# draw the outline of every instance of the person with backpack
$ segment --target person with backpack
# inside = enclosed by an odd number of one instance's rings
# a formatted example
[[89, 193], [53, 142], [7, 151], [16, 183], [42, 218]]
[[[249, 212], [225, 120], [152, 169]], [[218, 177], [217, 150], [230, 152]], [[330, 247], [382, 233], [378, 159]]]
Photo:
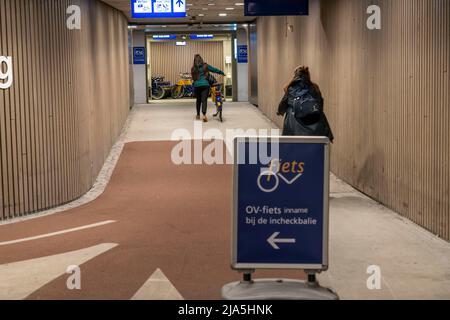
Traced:
[[200, 121], [200, 110], [203, 114], [203, 121], [208, 123], [207, 112], [207, 102], [210, 91], [210, 87], [215, 81], [214, 77], [210, 74], [211, 72], [225, 76], [224, 72], [204, 62], [203, 58], [197, 53], [194, 58], [194, 63], [191, 71], [194, 82], [195, 94], [197, 100], [196, 103], [197, 114], [196, 119]]
[[324, 102], [319, 86], [311, 81], [309, 68], [301, 66], [296, 69], [292, 80], [285, 88], [285, 94], [279, 105], [278, 112], [278, 116], [285, 116], [283, 132], [283, 136], [324, 136], [329, 138], [332, 143], [334, 141], [334, 137], [323, 108]]

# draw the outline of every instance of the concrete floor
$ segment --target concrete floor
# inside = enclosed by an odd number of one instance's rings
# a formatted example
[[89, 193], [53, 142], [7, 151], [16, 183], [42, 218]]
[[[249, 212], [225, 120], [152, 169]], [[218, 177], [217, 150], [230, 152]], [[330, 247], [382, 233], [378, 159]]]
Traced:
[[212, 102], [209, 102], [208, 117], [210, 122], [204, 123], [195, 121], [196, 111], [194, 105], [194, 101], [183, 101], [171, 104], [169, 99], [160, 104], [138, 105], [133, 111], [130, 117], [130, 124], [126, 134], [126, 142], [137, 141], [145, 141], [170, 140], [173, 132], [177, 129], [185, 129], [189, 131], [192, 137], [194, 137], [194, 123], [201, 124], [204, 131], [211, 129], [219, 129], [225, 137], [228, 129], [241, 129], [245, 130], [254, 129], [257, 131], [261, 129], [264, 130], [279, 129], [268, 118], [264, 117], [258, 109], [253, 107], [246, 103], [232, 103], [226, 102], [224, 106], [224, 122], [222, 123], [212, 117], [214, 112]]
[[[320, 276], [321, 284], [336, 289], [342, 299], [450, 299], [450, 244], [434, 235], [382, 205], [365, 196], [333, 175], [331, 181], [330, 220], [330, 270]], [[381, 272], [381, 289], [368, 290], [367, 281], [373, 271], [368, 272], [369, 266], [377, 266]]]
[[[319, 278], [322, 284], [331, 287], [336, 290], [342, 299], [450, 299], [450, 244], [437, 238], [420, 227], [360, 193], [347, 184], [332, 175], [331, 179], [330, 226], [330, 270], [322, 274]], [[42, 213], [32, 218], [56, 213], [90, 202], [102, 194], [126, 142], [141, 141], [170, 140], [174, 129], [185, 129], [193, 135], [195, 111], [191, 101], [185, 101], [176, 103], [166, 102], [159, 104], [141, 105], [133, 108], [122, 135], [113, 149], [93, 189], [85, 196], [71, 204]], [[230, 103], [226, 102], [224, 114], [226, 122], [222, 123], [213, 120], [203, 125], [203, 130], [218, 128], [225, 134], [228, 129], [272, 129], [276, 128], [258, 109], [246, 103]], [[367, 273], [369, 266], [378, 266], [381, 273], [381, 289], [368, 290], [367, 281], [371, 275]]]
[[[422, 228], [362, 194], [332, 174], [331, 180], [330, 225], [330, 270], [318, 276], [321, 284], [335, 289], [342, 299], [450, 299], [450, 243], [437, 238]], [[174, 129], [184, 128], [193, 133], [194, 112], [191, 101], [177, 104], [168, 103], [137, 106], [131, 116], [131, 121], [126, 137], [126, 141], [169, 140]], [[227, 128], [258, 129], [269, 129], [277, 127], [257, 109], [246, 103], [226, 103], [225, 108], [225, 117], [226, 121], [222, 124], [214, 120], [204, 125], [204, 129], [219, 128], [223, 133]], [[368, 273], [369, 266], [378, 266], [381, 273], [381, 289], [368, 289], [367, 281], [373, 273]]]

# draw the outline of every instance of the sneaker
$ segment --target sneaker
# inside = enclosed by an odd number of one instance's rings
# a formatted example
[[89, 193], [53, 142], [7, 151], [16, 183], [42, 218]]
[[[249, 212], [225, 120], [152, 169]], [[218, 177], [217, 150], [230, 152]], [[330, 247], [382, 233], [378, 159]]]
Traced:
[[203, 116], [203, 122], [206, 122], [204, 123], [208, 122], [208, 120], [207, 116]]

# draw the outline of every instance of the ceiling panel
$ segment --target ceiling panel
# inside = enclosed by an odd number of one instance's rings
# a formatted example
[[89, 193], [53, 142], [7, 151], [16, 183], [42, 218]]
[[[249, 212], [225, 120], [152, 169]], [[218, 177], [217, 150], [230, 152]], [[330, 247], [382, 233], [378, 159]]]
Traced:
[[[131, 0], [101, 0], [104, 2], [124, 12], [131, 22], [143, 24], [159, 24], [186, 23], [192, 21], [208, 23], [213, 23], [248, 22], [254, 20], [254, 17], [244, 17], [244, 6], [235, 4], [243, 4], [244, 0], [187, 0], [187, 18], [169, 19], [131, 19]], [[228, 14], [225, 18], [218, 15], [222, 13]]]

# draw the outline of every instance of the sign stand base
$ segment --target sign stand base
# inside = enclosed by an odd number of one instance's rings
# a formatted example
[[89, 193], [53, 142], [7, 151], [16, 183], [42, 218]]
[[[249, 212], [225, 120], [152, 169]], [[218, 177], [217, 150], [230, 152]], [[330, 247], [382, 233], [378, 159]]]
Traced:
[[330, 289], [322, 287], [316, 282], [309, 282], [296, 280], [282, 279], [260, 279], [258, 280], [236, 282], [225, 285], [222, 290], [222, 297], [226, 300], [310, 300], [339, 300], [338, 295]]

